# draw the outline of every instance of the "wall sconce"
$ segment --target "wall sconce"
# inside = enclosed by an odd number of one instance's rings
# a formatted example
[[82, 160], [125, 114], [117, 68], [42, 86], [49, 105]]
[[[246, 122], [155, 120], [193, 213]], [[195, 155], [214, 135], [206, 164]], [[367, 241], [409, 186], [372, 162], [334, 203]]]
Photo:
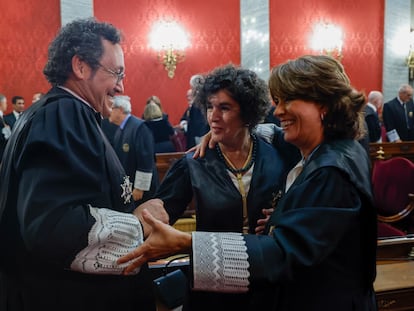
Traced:
[[149, 35], [150, 43], [150, 47], [158, 51], [158, 61], [164, 65], [165, 69], [168, 73], [168, 77], [172, 79], [174, 76], [177, 63], [183, 61], [185, 56], [184, 50], [189, 44], [189, 36], [182, 27], [175, 22], [171, 21], [160, 21], [155, 23]]
[[328, 55], [340, 61], [341, 61], [343, 57], [342, 52], [343, 38], [343, 34], [341, 28], [332, 24], [324, 23], [320, 23], [315, 25], [313, 33], [311, 39], [311, 45], [314, 50], [318, 50], [322, 54]]
[[409, 52], [407, 58], [407, 65], [409, 69], [409, 81], [413, 81], [414, 79], [414, 30], [411, 30], [409, 40]]

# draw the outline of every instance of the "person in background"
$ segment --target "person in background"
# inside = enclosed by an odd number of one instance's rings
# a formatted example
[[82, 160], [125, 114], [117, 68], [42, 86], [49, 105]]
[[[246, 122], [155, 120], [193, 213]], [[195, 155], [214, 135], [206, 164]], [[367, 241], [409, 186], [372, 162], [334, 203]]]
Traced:
[[274, 112], [275, 108], [276, 107], [272, 106], [263, 122], [264, 123], [272, 123], [280, 127], [280, 120], [276, 117], [274, 116]]
[[41, 97], [44, 96], [44, 93], [40, 92], [36, 93], [34, 93], [32, 99], [32, 104], [33, 104], [39, 100], [40, 100]]
[[413, 141], [414, 139], [414, 104], [412, 99], [413, 93], [413, 88], [407, 84], [402, 84], [399, 89], [397, 97], [388, 102], [385, 103], [383, 109], [383, 119], [385, 127], [387, 133], [387, 137], [390, 142]]
[[18, 119], [23, 111], [24, 111], [25, 103], [24, 98], [21, 96], [13, 96], [12, 99], [12, 103], [13, 111], [10, 113], [4, 116], [4, 121], [9, 125], [12, 130], [13, 128], [15, 123]]
[[[1, 245], [8, 251], [3, 251], [0, 257], [0, 311], [54, 311], [121, 310], [126, 311], [149, 310], [155, 311], [155, 302], [151, 287], [152, 277], [146, 265], [127, 277], [122, 275], [124, 265], [117, 264], [115, 260], [142, 243], [150, 228], [144, 222], [140, 222], [141, 215], [132, 200], [132, 185], [114, 151], [105, 138], [99, 126], [102, 116], [108, 116], [114, 96], [124, 91], [123, 79], [125, 74], [124, 55], [121, 46], [121, 34], [114, 26], [91, 19], [79, 19], [65, 25], [49, 45], [47, 62], [43, 71], [52, 88], [43, 98], [28, 108], [21, 116], [9, 139], [0, 171], [1, 188], [0, 199], [0, 233]], [[158, 217], [168, 223], [168, 217], [159, 201]]]
[[[159, 108], [161, 110], [163, 119], [167, 119], [168, 122], [168, 114], [164, 112], [161, 104], [161, 100], [157, 96], [153, 95], [147, 99], [146, 104], [147, 106], [150, 103], [155, 103]], [[145, 119], [143, 114], [142, 118]]]
[[118, 126], [113, 139], [113, 147], [121, 162], [125, 170], [126, 174], [130, 177], [133, 184], [133, 190], [132, 195], [136, 205], [144, 202], [152, 197], [159, 185], [159, 180], [155, 160], [155, 152], [153, 135], [143, 120], [131, 114], [131, 108], [130, 97], [123, 95], [116, 95], [114, 99], [110, 116], [110, 120]]
[[[204, 158], [193, 159], [192, 152], [176, 161], [166, 174], [155, 197], [162, 200], [172, 225], [183, 213], [194, 198], [197, 231], [255, 233], [260, 219], [265, 219], [267, 215], [262, 211], [273, 209], [284, 188], [286, 176], [290, 168], [279, 152], [269, 144], [254, 135], [253, 130], [258, 123], [263, 121], [271, 105], [271, 101], [266, 83], [256, 75], [253, 71], [232, 65], [226, 65], [209, 72], [197, 88], [194, 103], [206, 114], [212, 140], [216, 142], [214, 149], [208, 149]], [[269, 310], [267, 297], [272, 294], [273, 287], [263, 288], [244, 294], [215, 294], [204, 291], [191, 292], [188, 300], [184, 305], [184, 310]], [[295, 164], [300, 158], [298, 151]]]
[[101, 127], [105, 135], [112, 146], [114, 146], [114, 138], [115, 134], [118, 129], [118, 125], [117, 125], [111, 121], [111, 115], [108, 117], [104, 117], [101, 122]]
[[190, 80], [190, 84], [191, 88], [187, 90], [187, 97], [188, 107], [183, 114], [180, 120], [179, 128], [183, 129], [185, 133], [187, 141], [186, 148], [189, 149], [193, 147], [199, 143], [200, 138], [204, 135], [209, 131], [209, 127], [207, 122], [206, 117], [200, 109], [193, 104], [194, 96], [194, 91], [197, 86], [203, 81], [203, 75], [194, 75]]
[[381, 142], [382, 126], [379, 118], [378, 111], [377, 107], [379, 107], [381, 102], [383, 102], [383, 96], [381, 92], [377, 91], [371, 91], [368, 95], [368, 100], [364, 111], [365, 115], [365, 120], [367, 124], [368, 133], [369, 137], [369, 142]]
[[154, 138], [155, 146], [155, 153], [176, 152], [176, 149], [171, 139], [171, 138], [175, 133], [174, 129], [168, 120], [168, 118], [164, 118], [161, 110], [159, 106], [154, 102], [150, 102], [145, 106], [143, 115], [144, 117], [145, 123], [151, 131]]
[[5, 122], [3, 117], [4, 113], [7, 109], [7, 98], [4, 94], [0, 94], [0, 131], [1, 129], [0, 136], [0, 164], [6, 144], [11, 134], [11, 130], [9, 125]]
[[271, 94], [276, 107], [275, 114], [280, 120], [285, 140], [297, 146], [303, 157], [287, 176], [285, 192], [267, 223], [265, 235], [218, 232], [194, 232], [190, 234], [179, 231], [155, 219], [148, 212], [149, 208], [143, 212], [144, 219], [152, 226], [151, 235], [136, 250], [118, 260], [118, 264], [131, 263], [124, 273], [128, 273], [146, 261], [175, 253], [190, 252], [192, 283], [194, 290], [241, 293], [251, 291], [257, 287], [273, 285], [276, 290], [266, 298], [274, 304], [269, 310], [287, 311], [354, 310], [373, 311], [377, 310], [373, 284], [376, 274], [377, 220], [371, 192], [369, 158], [356, 139], [363, 135], [363, 111], [365, 103], [365, 96], [353, 88], [341, 64], [333, 58], [325, 55], [312, 55], [290, 60], [272, 69], [269, 84]]

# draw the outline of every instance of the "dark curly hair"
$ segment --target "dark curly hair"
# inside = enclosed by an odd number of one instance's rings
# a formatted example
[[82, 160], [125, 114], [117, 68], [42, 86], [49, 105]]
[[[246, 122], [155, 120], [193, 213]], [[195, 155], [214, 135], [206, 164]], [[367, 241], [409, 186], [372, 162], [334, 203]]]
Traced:
[[195, 95], [194, 103], [206, 114], [208, 103], [208, 99], [211, 95], [216, 93], [221, 90], [225, 90], [229, 96], [239, 104], [240, 108], [240, 116], [244, 123], [251, 129], [264, 119], [270, 108], [271, 104], [270, 95], [265, 81], [258, 77], [256, 73], [248, 69], [244, 69], [231, 64], [216, 68], [206, 75], [194, 91]]
[[270, 92], [272, 97], [276, 104], [279, 100], [286, 101], [297, 99], [315, 102], [326, 108], [327, 112], [323, 119], [324, 137], [326, 141], [337, 139], [361, 139], [365, 134], [363, 109], [366, 101], [365, 95], [361, 92], [356, 91], [350, 84], [350, 80], [346, 74], [342, 65], [332, 57], [323, 55], [305, 55], [294, 60], [290, 60], [273, 68], [271, 74], [269, 81]]
[[53, 85], [63, 84], [68, 78], [72, 70], [71, 60], [75, 54], [82, 60], [86, 62], [95, 71], [99, 66], [99, 61], [104, 52], [102, 43], [102, 39], [107, 40], [114, 44], [121, 43], [121, 32], [109, 23], [99, 22], [92, 18], [86, 19], [79, 19], [67, 24], [63, 27], [55, 38], [50, 44], [48, 50], [48, 60], [44, 68], [43, 72], [47, 80]]

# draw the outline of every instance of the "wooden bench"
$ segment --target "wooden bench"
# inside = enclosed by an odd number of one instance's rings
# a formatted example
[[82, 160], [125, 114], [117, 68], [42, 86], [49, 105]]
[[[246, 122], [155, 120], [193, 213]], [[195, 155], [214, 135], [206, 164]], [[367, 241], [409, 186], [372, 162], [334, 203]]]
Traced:
[[185, 152], [174, 152], [170, 153], [157, 153], [156, 156], [156, 165], [159, 177], [160, 182], [162, 181], [166, 173], [173, 163], [177, 160], [184, 156]]
[[370, 159], [373, 164], [375, 160], [388, 159], [392, 157], [398, 157], [396, 156], [404, 157], [408, 159], [414, 163], [414, 141], [405, 141], [407, 142], [392, 143], [388, 142], [380, 143], [370, 143]]

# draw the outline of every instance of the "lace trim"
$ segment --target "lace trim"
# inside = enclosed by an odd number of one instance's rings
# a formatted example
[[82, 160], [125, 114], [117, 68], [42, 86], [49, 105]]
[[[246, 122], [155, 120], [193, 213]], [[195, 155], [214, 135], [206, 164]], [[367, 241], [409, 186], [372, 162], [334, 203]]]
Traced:
[[245, 292], [248, 290], [250, 274], [248, 270], [249, 266], [247, 250], [243, 236], [239, 233], [219, 233], [193, 232], [193, 258], [194, 280], [194, 289], [199, 290], [214, 291], [231, 292], [235, 293], [240, 292]]
[[[138, 220], [133, 214], [117, 212], [106, 208], [97, 208], [89, 206], [91, 215], [95, 218], [96, 222], [92, 227], [88, 236], [88, 246], [79, 252], [71, 264], [71, 269], [79, 272], [99, 274], [121, 274], [127, 264], [119, 265], [115, 263], [117, 259], [138, 247], [143, 241], [143, 234], [141, 226]], [[139, 273], [139, 268], [133, 272]]]

